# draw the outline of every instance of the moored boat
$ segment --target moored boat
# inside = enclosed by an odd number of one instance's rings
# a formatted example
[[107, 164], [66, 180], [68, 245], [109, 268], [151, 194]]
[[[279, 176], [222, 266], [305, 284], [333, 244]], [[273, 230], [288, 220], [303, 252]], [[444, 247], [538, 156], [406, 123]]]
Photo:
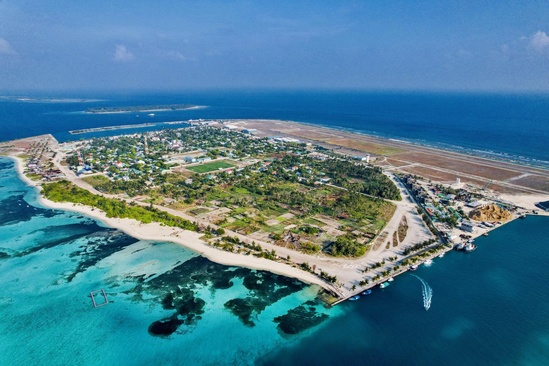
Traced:
[[429, 260], [426, 260], [423, 264], [428, 267], [429, 265], [430, 267], [433, 263], [432, 259], [427, 259]]
[[414, 271], [418, 269], [418, 265], [411, 265], [409, 268], [410, 271]]
[[471, 252], [475, 250], [477, 248], [475, 244], [471, 243], [468, 243], [465, 247], [464, 251], [465, 250], [467, 252]]
[[394, 280], [394, 278], [393, 277], [389, 277], [387, 280], [387, 282], [393, 282]]
[[362, 295], [369, 295], [373, 292], [372, 291], [371, 289], [369, 289], [365, 290], [363, 293], [362, 291]]
[[379, 287], [383, 289], [384, 288], [388, 287], [390, 284], [390, 282], [384, 282], [380, 284]]
[[463, 250], [465, 247], [465, 243], [463, 242], [461, 242], [459, 243], [455, 246], [456, 251], [457, 250]]
[[361, 297], [358, 295], [356, 295], [351, 297], [347, 300], [354, 301], [355, 301], [359, 299]]

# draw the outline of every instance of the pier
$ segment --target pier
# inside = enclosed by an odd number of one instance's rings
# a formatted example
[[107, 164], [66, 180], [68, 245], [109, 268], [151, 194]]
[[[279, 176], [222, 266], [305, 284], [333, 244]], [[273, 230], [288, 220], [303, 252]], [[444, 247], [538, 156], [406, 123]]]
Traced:
[[151, 127], [166, 125], [188, 124], [188, 121], [179, 120], [177, 121], [155, 122], [156, 123], [146, 122], [148, 123], [134, 124], [124, 125], [108, 126], [93, 128], [82, 129], [76, 130], [67, 131], [72, 135], [84, 134], [88, 133], [117, 130], [132, 129]]
[[[396, 279], [396, 277], [410, 270], [410, 266], [406, 266], [394, 272], [387, 276], [383, 277], [376, 281], [371, 284], [367, 285], [359, 290], [353, 292], [347, 296], [339, 298], [334, 302], [329, 305], [334, 306], [343, 302], [357, 295], [361, 295], [361, 293], [367, 290], [375, 287], [382, 283], [386, 282], [388, 279], [392, 277]], [[453, 247], [446, 246], [443, 250], [425, 258], [424, 258], [420, 264], [422, 264], [428, 260], [432, 260], [434, 258], [453, 250]]]
[[142, 128], [147, 127], [154, 126], [157, 124], [153, 123], [145, 123], [141, 124], [121, 125], [114, 126], [110, 126], [94, 128], [83, 129], [75, 130], [71, 130], [68, 132], [72, 135], [89, 133], [96, 132], [115, 130], [125, 129], [138, 128]]
[[[104, 289], [100, 289], [100, 290], [91, 291], [90, 294], [94, 308], [95, 308], [106, 305], [110, 302], [109, 301], [105, 292]], [[95, 299], [96, 294], [97, 294], [99, 293], [103, 296], [104, 302], [98, 304]]]

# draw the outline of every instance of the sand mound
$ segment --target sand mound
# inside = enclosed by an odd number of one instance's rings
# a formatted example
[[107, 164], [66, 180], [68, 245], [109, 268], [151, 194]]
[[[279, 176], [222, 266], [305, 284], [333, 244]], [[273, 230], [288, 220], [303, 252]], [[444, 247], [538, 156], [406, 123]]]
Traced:
[[470, 214], [470, 218], [477, 221], [508, 221], [511, 217], [511, 213], [508, 211], [494, 204], [490, 204], [479, 209], [475, 210]]

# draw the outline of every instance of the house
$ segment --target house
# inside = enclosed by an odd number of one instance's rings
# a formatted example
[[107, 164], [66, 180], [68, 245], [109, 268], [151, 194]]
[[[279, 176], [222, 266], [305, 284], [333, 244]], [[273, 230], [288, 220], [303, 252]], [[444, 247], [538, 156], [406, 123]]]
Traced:
[[473, 232], [474, 230], [474, 224], [472, 222], [468, 221], [463, 221], [461, 224], [461, 229], [468, 232]]
[[367, 156], [353, 156], [352, 158], [356, 160], [364, 162], [369, 163], [370, 159], [370, 155], [365, 155]]
[[474, 209], [479, 207], [483, 205], [481, 202], [477, 201], [472, 201], [474, 202], [470, 202], [466, 204], [466, 206]]

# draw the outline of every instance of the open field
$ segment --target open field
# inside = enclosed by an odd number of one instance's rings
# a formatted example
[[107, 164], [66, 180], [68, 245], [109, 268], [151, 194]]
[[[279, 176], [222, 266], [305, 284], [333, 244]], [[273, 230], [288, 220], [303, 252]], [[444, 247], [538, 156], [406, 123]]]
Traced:
[[549, 192], [549, 177], [535, 175], [531, 175], [519, 179], [513, 180], [512, 183], [515, 184], [531, 188]]
[[470, 162], [461, 158], [460, 159], [444, 156], [444, 157], [437, 155], [420, 152], [407, 152], [402, 154], [392, 156], [393, 160], [409, 163], [419, 163], [461, 173], [474, 175], [480, 177], [495, 180], [505, 180], [521, 175], [516, 171], [510, 170], [482, 164]]
[[400, 171], [415, 175], [421, 176], [427, 179], [430, 179], [438, 182], [451, 184], [456, 182], [456, 178], [460, 178], [463, 183], [471, 184], [482, 187], [488, 183], [488, 180], [481, 180], [464, 177], [463, 176], [438, 170], [428, 167], [418, 165], [413, 166], [409, 166], [398, 170]]
[[196, 173], [205, 173], [219, 170], [220, 169], [225, 169], [232, 168], [235, 166], [225, 161], [214, 161], [212, 162], [206, 163], [189, 167], [185, 168], [192, 171]]

